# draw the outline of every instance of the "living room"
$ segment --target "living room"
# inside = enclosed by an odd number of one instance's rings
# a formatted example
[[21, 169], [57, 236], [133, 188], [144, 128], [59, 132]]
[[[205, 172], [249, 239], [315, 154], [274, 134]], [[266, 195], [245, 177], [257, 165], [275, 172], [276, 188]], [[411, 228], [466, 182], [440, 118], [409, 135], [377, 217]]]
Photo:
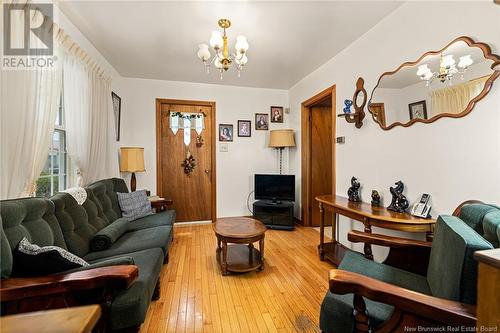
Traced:
[[6, 1], [2, 3], [1, 134], [2, 167], [0, 185], [2, 330], [6, 332], [52, 331], [192, 332], [321, 332], [497, 331], [500, 324], [500, 113], [500, 91], [496, 80], [500, 74], [500, 6], [496, 0], [476, 1], [278, 1], [177, 1]]

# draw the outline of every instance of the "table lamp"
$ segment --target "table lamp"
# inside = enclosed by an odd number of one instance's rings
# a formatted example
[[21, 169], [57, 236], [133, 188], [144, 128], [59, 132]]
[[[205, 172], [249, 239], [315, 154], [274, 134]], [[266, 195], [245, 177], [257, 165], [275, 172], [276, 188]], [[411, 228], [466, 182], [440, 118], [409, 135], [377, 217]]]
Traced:
[[120, 165], [120, 172], [132, 172], [130, 188], [133, 193], [136, 189], [136, 181], [135, 172], [145, 172], [144, 161], [144, 148], [138, 147], [121, 147], [120, 150], [121, 154]]
[[295, 147], [294, 132], [292, 129], [283, 129], [279, 130], [270, 130], [270, 136], [269, 147], [279, 149], [280, 165], [280, 174], [282, 174], [282, 152], [285, 147]]

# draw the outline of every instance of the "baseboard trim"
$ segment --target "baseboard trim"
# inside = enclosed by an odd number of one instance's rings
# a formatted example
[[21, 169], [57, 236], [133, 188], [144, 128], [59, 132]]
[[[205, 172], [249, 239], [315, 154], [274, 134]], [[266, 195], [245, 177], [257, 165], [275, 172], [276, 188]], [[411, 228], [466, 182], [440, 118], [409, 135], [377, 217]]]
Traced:
[[191, 225], [206, 224], [211, 224], [212, 222], [211, 220], [208, 220], [204, 221], [198, 221], [180, 222], [175, 222], [174, 225], [177, 226], [187, 226]]

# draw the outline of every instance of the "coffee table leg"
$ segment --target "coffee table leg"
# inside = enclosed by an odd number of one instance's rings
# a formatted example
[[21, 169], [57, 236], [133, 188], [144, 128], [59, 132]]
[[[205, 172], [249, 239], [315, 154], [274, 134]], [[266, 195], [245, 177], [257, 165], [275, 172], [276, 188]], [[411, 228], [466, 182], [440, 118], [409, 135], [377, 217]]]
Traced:
[[259, 247], [261, 259], [261, 263], [260, 270], [263, 270], [264, 268], [264, 236], [263, 238], [259, 240]]
[[218, 236], [217, 239], [217, 248], [219, 252], [221, 249], [221, 240]]
[[222, 273], [224, 276], [228, 275], [227, 264], [227, 242], [223, 241], [222, 242]]

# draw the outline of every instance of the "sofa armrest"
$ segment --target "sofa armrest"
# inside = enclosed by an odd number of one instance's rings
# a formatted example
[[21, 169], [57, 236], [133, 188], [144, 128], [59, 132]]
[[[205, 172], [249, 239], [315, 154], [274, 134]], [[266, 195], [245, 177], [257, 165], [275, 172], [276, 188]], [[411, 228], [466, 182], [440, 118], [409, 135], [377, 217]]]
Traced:
[[2, 302], [19, 300], [26, 298], [64, 293], [76, 291], [96, 289], [101, 288], [126, 289], [138, 278], [138, 267], [133, 265], [120, 265], [116, 266], [104, 267], [71, 273], [31, 278], [11, 278], [1, 280], [0, 287], [0, 298]]
[[476, 322], [476, 310], [475, 306], [470, 305], [445, 299], [438, 298], [413, 291], [359, 274], [347, 271], [334, 269], [330, 271], [330, 279], [329, 281], [330, 291], [335, 294], [354, 294], [365, 297], [373, 301], [389, 304], [400, 310], [424, 317], [436, 322], [458, 325], [456, 324], [474, 326]]
[[358, 243], [360, 242], [369, 244], [374, 245], [384, 246], [394, 248], [420, 248], [429, 249], [433, 246], [431, 242], [415, 240], [385, 235], [379, 234], [369, 233], [353, 230], [348, 233], [348, 240], [354, 243]]
[[479, 200], [468, 200], [463, 202], [454, 210], [454, 211], [452, 214], [453, 216], [458, 217], [460, 214], [462, 208], [467, 205], [472, 204], [481, 204], [485, 203]]
[[132, 257], [127, 256], [123, 256], [121, 257], [106, 259], [96, 262], [92, 263], [88, 266], [79, 267], [74, 269], [69, 270], [59, 273], [56, 275], [85, 271], [91, 270], [97, 268], [113, 266], [122, 265], [134, 265], [135, 263]]

